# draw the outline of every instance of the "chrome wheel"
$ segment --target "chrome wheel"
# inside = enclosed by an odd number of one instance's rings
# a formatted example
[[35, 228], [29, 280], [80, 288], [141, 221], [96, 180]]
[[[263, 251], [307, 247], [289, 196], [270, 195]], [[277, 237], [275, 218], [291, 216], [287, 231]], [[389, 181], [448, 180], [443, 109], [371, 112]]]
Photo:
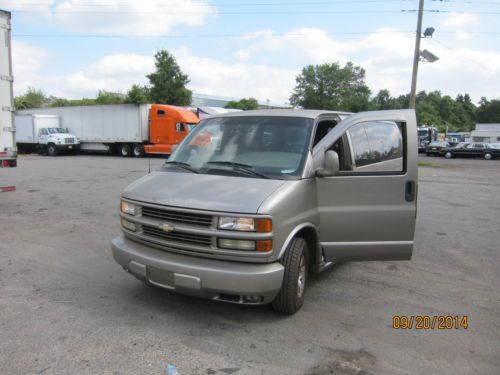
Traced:
[[306, 280], [306, 264], [304, 255], [302, 255], [300, 260], [299, 267], [299, 272], [297, 282], [297, 298], [301, 298], [304, 292]]
[[487, 160], [491, 160], [492, 158], [492, 154], [490, 153], [485, 153], [484, 155], [484, 159]]

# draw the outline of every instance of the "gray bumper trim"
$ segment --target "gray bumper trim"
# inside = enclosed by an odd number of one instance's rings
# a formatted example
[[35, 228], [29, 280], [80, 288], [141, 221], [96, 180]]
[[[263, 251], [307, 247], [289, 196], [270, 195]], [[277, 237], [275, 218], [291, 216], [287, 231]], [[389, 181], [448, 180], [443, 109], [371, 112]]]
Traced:
[[281, 288], [285, 268], [280, 263], [260, 264], [242, 263], [201, 258], [166, 252], [140, 244], [122, 237], [114, 238], [111, 245], [114, 259], [124, 268], [138, 278], [158, 286], [184, 293], [212, 299], [219, 299], [221, 294], [244, 295], [253, 295], [263, 297], [262, 303], [268, 303], [272, 301]]

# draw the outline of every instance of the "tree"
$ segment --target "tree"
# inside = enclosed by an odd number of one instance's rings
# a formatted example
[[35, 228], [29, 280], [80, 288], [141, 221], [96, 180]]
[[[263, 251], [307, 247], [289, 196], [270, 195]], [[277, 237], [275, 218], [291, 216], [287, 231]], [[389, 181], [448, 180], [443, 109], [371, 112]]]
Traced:
[[477, 121], [481, 123], [500, 123], [500, 100], [493, 100], [489, 101], [484, 97], [482, 97], [479, 104], [480, 104], [477, 110]]
[[155, 55], [155, 63], [156, 71], [148, 75], [147, 76], [151, 84], [150, 91], [150, 97], [154, 103], [160, 103], [184, 106], [191, 103], [192, 92], [185, 87], [189, 83], [189, 79], [187, 75], [183, 74], [175, 58], [166, 50], [160, 50]]
[[245, 110], [253, 110], [258, 109], [258, 101], [254, 98], [250, 97], [252, 98], [244, 98], [238, 101], [232, 101], [228, 102], [225, 108], [229, 108]]
[[354, 66], [353, 62], [348, 62], [342, 68], [339, 63], [315, 65], [309, 65], [303, 68], [301, 74], [296, 77], [296, 85], [290, 98], [291, 105], [302, 107], [308, 109], [330, 109], [350, 111], [361, 111], [369, 108], [369, 104], [370, 90], [364, 81], [365, 75], [365, 70], [358, 66]]
[[46, 106], [48, 103], [48, 99], [45, 95], [42, 90], [38, 90], [32, 87], [28, 87], [26, 93], [20, 96], [14, 98], [14, 104], [17, 109], [40, 108]]
[[150, 101], [150, 96], [149, 89], [145, 86], [139, 86], [135, 84], [134, 84], [127, 93], [125, 100], [126, 103], [139, 104], [149, 103]]
[[104, 90], [99, 90], [95, 102], [97, 104], [123, 104], [125, 100], [125, 96], [123, 94], [119, 93], [112, 92]]

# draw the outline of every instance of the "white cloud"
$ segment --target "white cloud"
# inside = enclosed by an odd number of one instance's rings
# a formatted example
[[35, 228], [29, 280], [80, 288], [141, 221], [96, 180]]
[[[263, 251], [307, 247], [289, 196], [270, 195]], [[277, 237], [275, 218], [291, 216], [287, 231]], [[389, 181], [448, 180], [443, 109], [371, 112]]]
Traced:
[[261, 54], [285, 54], [289, 57], [309, 58], [312, 62], [329, 60], [343, 62], [347, 61], [346, 53], [353, 50], [351, 43], [341, 42], [329, 37], [327, 32], [321, 29], [313, 28], [298, 28], [289, 32], [278, 35], [271, 30], [264, 30], [249, 34], [241, 38], [242, 42], [251, 41], [255, 42], [235, 52], [235, 57], [242, 61], [247, 61], [253, 56]]
[[99, 3], [93, 6], [89, 6], [90, 2], [83, 0], [68, 0], [58, 3], [55, 7], [53, 13], [53, 19], [59, 24], [69, 30], [89, 33], [89, 30], [97, 34], [128, 35], [146, 36], [163, 35], [170, 33], [177, 27], [182, 25], [194, 27], [203, 25], [207, 16], [215, 13], [215, 8], [209, 5], [207, 0], [185, 0], [181, 2], [174, 0], [149, 0], [145, 3], [137, 0], [108, 0], [104, 3]]
[[471, 38], [471, 34], [466, 32], [462, 30], [458, 30], [455, 34], [456, 39], [461, 40], [470, 40]]
[[456, 13], [450, 15], [442, 21], [442, 26], [450, 28], [456, 27], [473, 26], [479, 24], [479, 19], [478, 15], [474, 14], [466, 13]]
[[183, 48], [173, 51], [183, 71], [188, 74], [191, 80], [189, 87], [196, 92], [207, 94], [227, 96], [241, 98], [251, 96], [261, 100], [269, 99], [274, 102], [287, 102], [299, 70], [291, 69], [270, 67], [262, 64], [236, 63], [227, 63], [211, 58], [201, 57], [193, 55], [189, 49]]

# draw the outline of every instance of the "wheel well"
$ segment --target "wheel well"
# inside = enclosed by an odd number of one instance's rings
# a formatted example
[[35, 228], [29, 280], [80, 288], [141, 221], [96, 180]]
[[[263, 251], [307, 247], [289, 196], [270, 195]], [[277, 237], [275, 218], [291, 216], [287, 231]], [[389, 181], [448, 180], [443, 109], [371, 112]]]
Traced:
[[317, 254], [317, 244], [318, 240], [316, 230], [311, 227], [305, 227], [298, 231], [295, 235], [295, 237], [299, 237], [303, 238], [306, 242], [308, 246], [309, 258], [309, 266], [312, 267], [318, 263]]

